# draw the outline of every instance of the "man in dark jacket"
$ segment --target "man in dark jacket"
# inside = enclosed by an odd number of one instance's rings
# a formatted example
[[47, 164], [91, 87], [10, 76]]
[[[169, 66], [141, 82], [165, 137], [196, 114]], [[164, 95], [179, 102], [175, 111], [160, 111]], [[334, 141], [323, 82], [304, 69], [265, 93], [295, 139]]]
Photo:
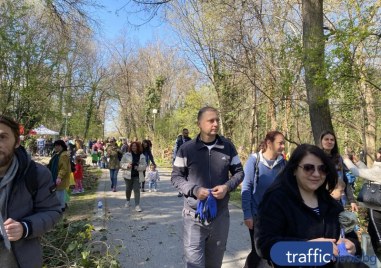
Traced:
[[[221, 267], [226, 246], [230, 223], [228, 206], [229, 196], [229, 192], [233, 190], [242, 182], [244, 175], [243, 169], [235, 147], [231, 142], [223, 137], [218, 135], [219, 123], [219, 117], [218, 112], [215, 108], [209, 107], [203, 107], [198, 114], [198, 125], [200, 129], [200, 134], [194, 139], [182, 145], [177, 154], [174, 162], [171, 180], [174, 186], [184, 194], [183, 224], [184, 228], [183, 239], [186, 267]], [[195, 214], [198, 203], [208, 198], [210, 194], [216, 199], [217, 206], [217, 214], [215, 218], [211, 220], [210, 219], [198, 221]]]
[[20, 146], [20, 140], [19, 125], [11, 119], [4, 116], [0, 115], [0, 209], [1, 213], [0, 222], [1, 231], [0, 250], [1, 267], [42, 267], [42, 249], [40, 243], [40, 237], [54, 226], [60, 218], [61, 212], [59, 202], [54, 191], [55, 187], [51, 177], [51, 174], [47, 168], [31, 160], [24, 148]]
[[[189, 130], [186, 128], [185, 127], [182, 131], [182, 135], [180, 135], [177, 137], [173, 152], [173, 162], [175, 161], [176, 155], [178, 151], [181, 146], [182, 145], [186, 142], [191, 140], [191, 138], [189, 136]], [[184, 196], [183, 195], [180, 191], [177, 196], [180, 197]]]

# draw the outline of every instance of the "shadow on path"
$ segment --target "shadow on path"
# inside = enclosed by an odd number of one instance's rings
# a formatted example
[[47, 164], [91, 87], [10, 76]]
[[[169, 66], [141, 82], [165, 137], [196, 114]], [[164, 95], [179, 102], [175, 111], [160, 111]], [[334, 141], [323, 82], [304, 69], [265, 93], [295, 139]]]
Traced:
[[[160, 173], [161, 180], [158, 184], [158, 192], [142, 192], [140, 204], [143, 210], [140, 214], [134, 210], [134, 201], [132, 193], [131, 208], [125, 208], [125, 184], [123, 179], [118, 179], [117, 193], [110, 190], [109, 170], [103, 170], [103, 174], [98, 187], [98, 199], [103, 201], [103, 217], [95, 218], [94, 223], [96, 230], [105, 229], [104, 235], [108, 238], [106, 242], [112, 246], [121, 245], [119, 259], [122, 267], [184, 267], [182, 237], [182, 220], [181, 213], [183, 205], [183, 200], [177, 196], [177, 192], [170, 182], [170, 169], [163, 169]], [[250, 250], [250, 238], [247, 229], [243, 224], [241, 208], [230, 205], [230, 226], [229, 237], [222, 267], [227, 268], [243, 267], [245, 259]]]

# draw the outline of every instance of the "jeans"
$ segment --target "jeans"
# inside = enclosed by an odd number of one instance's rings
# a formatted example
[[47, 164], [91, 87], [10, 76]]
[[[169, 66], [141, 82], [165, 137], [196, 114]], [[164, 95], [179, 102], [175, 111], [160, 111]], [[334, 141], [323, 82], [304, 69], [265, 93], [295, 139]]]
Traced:
[[149, 187], [150, 191], [152, 189], [157, 189], [157, 182], [155, 181], [149, 181]]
[[117, 177], [119, 169], [110, 169], [110, 176], [111, 184], [111, 188], [116, 188], [117, 186]]
[[132, 190], [134, 191], [135, 205], [136, 206], [138, 206], [140, 203], [140, 188], [139, 177], [133, 177], [130, 179], [124, 179], [126, 184], [126, 200], [129, 201], [130, 201]]
[[56, 195], [59, 200], [61, 205], [61, 209], [64, 210], [65, 208], [65, 190], [56, 190]]

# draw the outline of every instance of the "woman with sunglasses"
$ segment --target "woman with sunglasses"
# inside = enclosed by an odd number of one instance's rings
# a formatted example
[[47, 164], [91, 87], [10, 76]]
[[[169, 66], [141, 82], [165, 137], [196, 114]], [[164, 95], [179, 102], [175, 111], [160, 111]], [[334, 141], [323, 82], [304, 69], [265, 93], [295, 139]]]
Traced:
[[[334, 133], [330, 131], [324, 131], [320, 136], [320, 147], [328, 156], [335, 166], [338, 174], [338, 179], [343, 180], [346, 184], [345, 192], [345, 196], [351, 206], [352, 211], [358, 212], [358, 207], [354, 196], [352, 186], [348, 185], [348, 181], [345, 174], [347, 170], [348, 170], [344, 164], [343, 159], [339, 153], [339, 149], [337, 143], [337, 139]], [[346, 202], [343, 201], [344, 207]]]
[[[343, 241], [347, 250], [350, 254], [356, 255], [361, 253], [361, 249], [356, 235], [353, 231], [347, 234], [346, 237], [339, 240], [340, 234], [339, 214], [344, 208], [339, 204], [330, 196], [330, 192], [334, 189], [337, 182], [337, 173], [335, 167], [328, 157], [321, 149], [316, 146], [307, 144], [302, 144], [295, 149], [288, 162], [275, 181], [269, 188], [265, 194], [259, 207], [259, 211], [255, 228], [255, 244], [259, 255], [271, 262], [270, 251], [273, 245], [278, 242], [285, 241], [325, 241], [333, 243], [333, 254], [338, 255], [337, 245]], [[277, 267], [275, 263], [272, 264]]]

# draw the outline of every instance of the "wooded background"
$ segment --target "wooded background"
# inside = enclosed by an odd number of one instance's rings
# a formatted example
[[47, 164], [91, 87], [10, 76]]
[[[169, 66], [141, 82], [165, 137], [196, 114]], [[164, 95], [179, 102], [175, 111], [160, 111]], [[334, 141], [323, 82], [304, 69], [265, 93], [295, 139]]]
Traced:
[[[157, 16], [172, 27], [179, 41], [177, 45], [168, 45], [160, 39], [143, 46], [134, 43], [127, 31], [111, 42], [105, 42], [95, 37], [99, 24], [88, 12], [88, 7], [102, 8], [101, 1], [81, 0], [43, 0], [37, 1], [3, 0], [0, 7], [0, 112], [16, 118], [28, 130], [41, 124], [64, 133], [65, 114], [72, 113], [68, 121], [67, 131], [69, 135], [91, 138], [103, 137], [106, 114], [114, 114], [119, 132], [112, 135], [132, 138], [149, 136], [154, 139], [158, 151], [171, 147], [183, 127], [188, 127], [193, 138], [198, 132], [196, 121], [197, 110], [206, 105], [216, 106], [221, 112], [221, 133], [232, 140], [244, 155], [254, 150], [267, 131], [276, 129], [284, 133], [290, 150], [300, 143], [316, 143], [321, 130], [332, 129], [337, 134], [341, 152], [346, 146], [357, 152], [364, 150], [368, 155], [368, 161], [372, 161], [376, 149], [380, 146], [381, 81], [380, 76], [381, 1], [377, 0], [302, 0], [190, 0], [142, 1], [126, 0], [125, 10], [140, 10], [148, 17]], [[159, 110], [155, 116], [153, 109]]]

